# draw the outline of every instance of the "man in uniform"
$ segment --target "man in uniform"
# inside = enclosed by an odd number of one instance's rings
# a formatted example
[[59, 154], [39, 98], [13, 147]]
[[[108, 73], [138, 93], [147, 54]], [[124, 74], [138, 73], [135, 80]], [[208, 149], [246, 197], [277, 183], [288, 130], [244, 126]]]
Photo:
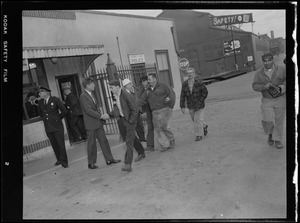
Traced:
[[65, 144], [64, 135], [64, 129], [62, 119], [66, 116], [67, 112], [65, 107], [62, 102], [58, 97], [50, 95], [51, 90], [44, 86], [40, 86], [38, 90], [39, 95], [41, 99], [40, 99], [38, 104], [39, 112], [40, 117], [42, 118], [44, 123], [46, 134], [50, 141], [52, 147], [54, 151], [57, 161], [55, 164], [56, 166], [61, 164], [63, 168], [68, 168], [68, 161]]

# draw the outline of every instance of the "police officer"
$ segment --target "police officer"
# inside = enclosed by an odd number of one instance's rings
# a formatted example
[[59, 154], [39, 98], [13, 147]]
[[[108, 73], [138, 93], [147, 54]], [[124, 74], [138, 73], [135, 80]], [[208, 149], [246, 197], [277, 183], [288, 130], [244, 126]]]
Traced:
[[43, 120], [47, 137], [49, 138], [50, 142], [55, 154], [57, 161], [54, 165], [61, 165], [65, 168], [68, 168], [68, 161], [65, 144], [64, 135], [64, 129], [63, 125], [62, 120], [66, 115], [67, 111], [61, 100], [57, 97], [50, 95], [51, 90], [44, 86], [39, 86], [38, 92], [41, 99], [38, 104], [39, 110], [39, 115]]

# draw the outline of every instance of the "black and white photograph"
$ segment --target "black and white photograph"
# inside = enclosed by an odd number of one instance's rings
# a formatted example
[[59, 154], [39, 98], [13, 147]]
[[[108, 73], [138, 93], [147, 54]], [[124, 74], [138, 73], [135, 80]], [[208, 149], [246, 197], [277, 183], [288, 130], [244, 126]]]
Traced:
[[228, 1], [185, 1], [169, 2], [148, 1], [122, 3], [112, 1], [103, 5], [95, 2], [2, 2], [2, 72], [1, 93], [2, 189], [2, 221], [6, 221], [125, 220], [238, 222], [243, 221], [298, 221], [297, 192], [298, 169], [296, 153], [296, 117], [299, 108], [296, 46], [297, 2], [267, 1], [248, 1], [236, 3]]

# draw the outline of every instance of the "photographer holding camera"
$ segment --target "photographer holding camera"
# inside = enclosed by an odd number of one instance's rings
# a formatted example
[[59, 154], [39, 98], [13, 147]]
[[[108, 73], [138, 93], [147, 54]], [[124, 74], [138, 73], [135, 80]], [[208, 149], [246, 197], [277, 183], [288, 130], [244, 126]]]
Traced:
[[29, 118], [30, 119], [36, 117], [38, 117], [38, 100], [40, 99], [36, 98], [36, 97], [34, 92], [29, 92], [26, 98], [28, 100], [25, 103], [25, 104]]

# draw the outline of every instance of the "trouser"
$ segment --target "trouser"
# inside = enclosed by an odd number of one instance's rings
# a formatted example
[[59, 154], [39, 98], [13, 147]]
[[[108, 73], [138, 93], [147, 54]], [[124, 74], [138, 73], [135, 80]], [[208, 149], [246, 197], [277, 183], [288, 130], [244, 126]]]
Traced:
[[64, 131], [63, 129], [58, 131], [52, 132], [46, 132], [46, 134], [49, 139], [55, 155], [58, 162], [59, 161], [62, 165], [66, 165], [68, 164], [68, 160], [66, 150], [64, 136]]
[[194, 110], [196, 109], [189, 109], [189, 112], [192, 120], [194, 124], [194, 132], [195, 136], [203, 136], [203, 126], [204, 128], [206, 124], [204, 122], [204, 109]]
[[[135, 148], [142, 148], [143, 152], [137, 150], [137, 152], [142, 154], [144, 153], [144, 149], [142, 145], [141, 144], [137, 138], [135, 134], [136, 122], [132, 124], [127, 121], [122, 117], [120, 120], [123, 122], [124, 128], [125, 129], [124, 133], [121, 133], [126, 135], [126, 145], [127, 149], [126, 149], [124, 162], [127, 164], [131, 165], [132, 164], [133, 156], [133, 152], [134, 144], [139, 145]], [[139, 146], [141, 145], [141, 147]]]
[[85, 137], [86, 135], [86, 133], [84, 129], [82, 128], [84, 124], [83, 125], [83, 120], [82, 116], [71, 116], [70, 119], [70, 126], [73, 131], [75, 138], [78, 139], [80, 137]]
[[262, 101], [261, 109], [262, 113], [262, 125], [263, 129], [266, 134], [272, 134], [272, 139], [276, 141], [281, 141], [282, 139], [284, 122], [285, 118], [286, 106], [286, 97], [284, 94], [283, 96], [276, 98], [265, 98], [263, 97], [261, 101]]
[[151, 112], [152, 111], [146, 111], [146, 119], [148, 131], [147, 136], [147, 146], [154, 147], [154, 131], [153, 120], [153, 116]]
[[[126, 120], [124, 118], [120, 118], [118, 121], [119, 128], [120, 134], [124, 142], [125, 141], [126, 143], [126, 132], [127, 134], [126, 127], [126, 122], [125, 124]], [[135, 135], [134, 141], [134, 145], [133, 143], [134, 148], [138, 154], [138, 155], [146, 153], [145, 152], [144, 148], [143, 146], [137, 137]], [[131, 131], [130, 129], [129, 131]]]
[[143, 122], [141, 118], [140, 113], [138, 113], [137, 122], [136, 128], [135, 129], [137, 133], [139, 140], [145, 140], [145, 134], [144, 129]]
[[157, 110], [154, 110], [152, 113], [153, 117], [153, 121], [154, 129], [157, 131], [158, 139], [159, 144], [163, 147], [169, 147], [170, 145], [170, 141], [173, 141], [174, 139], [174, 135], [170, 130], [168, 127], [168, 123], [172, 115], [172, 109], [168, 107], [165, 108]]
[[97, 129], [89, 130], [87, 130], [87, 138], [88, 136], [87, 145], [87, 150], [88, 164], [95, 164], [97, 161], [97, 152], [96, 139], [97, 139], [101, 149], [106, 162], [109, 161], [113, 160], [113, 158], [108, 140], [107, 140], [103, 126], [101, 126]]

